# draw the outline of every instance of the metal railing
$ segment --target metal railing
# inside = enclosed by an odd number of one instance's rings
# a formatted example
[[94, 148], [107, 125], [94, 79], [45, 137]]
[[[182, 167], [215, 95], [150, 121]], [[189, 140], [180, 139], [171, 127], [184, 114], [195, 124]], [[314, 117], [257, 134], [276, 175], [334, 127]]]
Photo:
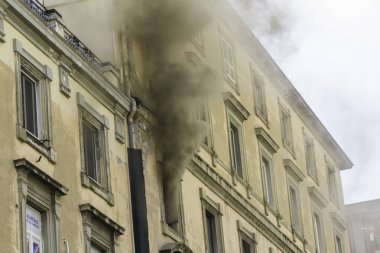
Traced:
[[[102, 73], [102, 61], [75, 36], [70, 30], [63, 26], [63, 39], [86, 61], [99, 72]], [[62, 35], [56, 32], [56, 25], [51, 22], [55, 18], [52, 18], [51, 11], [47, 10], [43, 5], [36, 0], [20, 0], [25, 6], [41, 20], [45, 23], [48, 28], [55, 32], [59, 35], [62, 36]]]

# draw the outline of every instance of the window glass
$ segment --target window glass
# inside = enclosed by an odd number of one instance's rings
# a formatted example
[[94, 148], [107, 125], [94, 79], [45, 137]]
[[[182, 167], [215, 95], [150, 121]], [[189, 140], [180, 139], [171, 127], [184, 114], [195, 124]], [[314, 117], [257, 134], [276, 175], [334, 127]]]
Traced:
[[28, 253], [42, 253], [42, 224], [41, 213], [36, 210], [28, 205], [27, 204], [26, 211], [26, 249]]
[[248, 242], [243, 239], [242, 242], [242, 253], [251, 253], [251, 246]]
[[[343, 253], [341, 238], [338, 236], [336, 236], [336, 252], [339, 253]], [[378, 247], [377, 249], [379, 249]]]
[[88, 176], [95, 180], [95, 181], [100, 182], [99, 177], [99, 173], [98, 168], [99, 164], [98, 143], [98, 130], [89, 123], [88, 122], [84, 120], [83, 123], [83, 132], [84, 144], [85, 158], [85, 162], [86, 170], [88, 174]]
[[207, 210], [206, 211], [206, 222], [207, 238], [207, 242], [209, 251], [207, 252], [212, 253], [218, 253], [217, 237], [216, 232], [216, 228], [215, 217], [212, 213]]
[[102, 251], [98, 248], [92, 244], [91, 243], [90, 249], [90, 253], [102, 253]]
[[264, 180], [265, 194], [267, 202], [272, 206], [274, 206], [274, 199], [273, 188], [271, 172], [270, 164], [268, 160], [263, 157], [262, 160], [263, 172], [264, 176]]
[[40, 91], [39, 87], [38, 82], [27, 75], [23, 72], [21, 73], [22, 91], [23, 117], [24, 117], [24, 128], [31, 134], [38, 138], [39, 136], [39, 123], [41, 116], [41, 102]]
[[317, 253], [324, 253], [322, 238], [322, 236], [321, 223], [320, 218], [318, 214], [314, 213], [313, 217], [314, 221], [314, 231], [315, 241]]
[[240, 141], [239, 131], [237, 127], [232, 123], [230, 123], [230, 134], [232, 154], [232, 163], [233, 167], [236, 171], [240, 178], [241, 177], [242, 179], [243, 175], [242, 160], [241, 154]]
[[290, 187], [290, 202], [291, 212], [292, 224], [294, 228], [297, 232], [300, 232], [301, 225], [300, 222], [299, 207], [298, 205], [297, 194], [296, 190], [292, 187]]

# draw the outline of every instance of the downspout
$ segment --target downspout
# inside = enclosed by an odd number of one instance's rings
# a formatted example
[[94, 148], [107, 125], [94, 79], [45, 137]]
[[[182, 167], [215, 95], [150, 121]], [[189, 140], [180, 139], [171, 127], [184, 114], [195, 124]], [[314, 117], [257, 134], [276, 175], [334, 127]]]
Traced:
[[136, 103], [135, 99], [130, 96], [130, 94], [129, 94], [131, 101], [131, 110], [127, 118], [128, 130], [129, 144], [129, 148], [136, 149], [136, 140], [135, 123], [135, 116], [137, 109]]
[[134, 78], [135, 72], [134, 72], [131, 35], [126, 30], [122, 36], [123, 48], [123, 63], [124, 81], [127, 86], [125, 88], [125, 93], [131, 102], [131, 109], [127, 117], [128, 130], [129, 146], [127, 150], [128, 158], [128, 166], [130, 190], [130, 195], [132, 218], [134, 249], [135, 253], [146, 253], [150, 252], [149, 239], [148, 218], [145, 185], [145, 177], [143, 171], [142, 151], [136, 146], [136, 115], [137, 109], [136, 100], [132, 97], [131, 86], [132, 82], [138, 82], [137, 78]]

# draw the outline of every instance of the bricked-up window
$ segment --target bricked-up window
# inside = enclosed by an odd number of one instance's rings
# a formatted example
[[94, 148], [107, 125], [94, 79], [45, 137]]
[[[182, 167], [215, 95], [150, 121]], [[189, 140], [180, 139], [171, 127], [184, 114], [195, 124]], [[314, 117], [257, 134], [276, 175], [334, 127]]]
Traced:
[[235, 66], [234, 53], [233, 48], [231, 44], [226, 37], [222, 35], [222, 45], [223, 59], [225, 75], [227, 79], [235, 85], [236, 85], [236, 71]]
[[313, 219], [314, 235], [315, 243], [316, 253], [325, 253], [323, 240], [323, 236], [321, 220], [319, 213], [313, 212]]

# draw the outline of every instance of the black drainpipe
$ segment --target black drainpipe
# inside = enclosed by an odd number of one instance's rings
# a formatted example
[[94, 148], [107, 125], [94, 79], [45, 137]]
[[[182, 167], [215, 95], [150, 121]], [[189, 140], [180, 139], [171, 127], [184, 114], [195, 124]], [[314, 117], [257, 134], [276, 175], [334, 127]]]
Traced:
[[136, 142], [135, 144], [136, 134], [135, 135], [136, 128], [135, 124], [136, 102], [132, 97], [132, 108], [127, 118], [128, 124], [129, 146], [128, 150], [129, 172], [130, 181], [131, 201], [133, 225], [134, 240], [135, 248], [135, 253], [149, 253], [149, 240], [147, 214], [147, 210], [145, 184], [145, 180], [143, 170], [142, 153], [141, 149], [136, 148]]

